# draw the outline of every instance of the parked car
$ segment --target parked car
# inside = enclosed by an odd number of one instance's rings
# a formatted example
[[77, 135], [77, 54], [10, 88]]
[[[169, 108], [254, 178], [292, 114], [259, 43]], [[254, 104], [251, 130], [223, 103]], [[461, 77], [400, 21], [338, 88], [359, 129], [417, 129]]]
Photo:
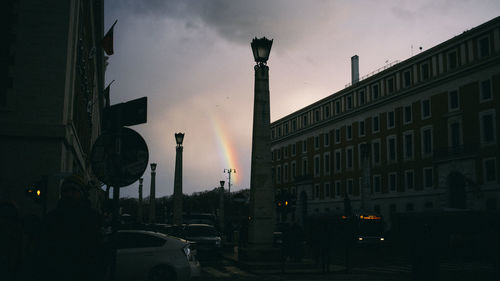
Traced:
[[189, 280], [193, 277], [198, 277], [200, 273], [200, 265], [196, 258], [196, 253], [191, 248], [191, 244], [185, 240], [155, 232], [140, 230], [120, 230], [117, 234], [117, 280], [140, 280], [161, 281], [171, 280], [180, 281]]
[[196, 242], [196, 246], [197, 252], [200, 258], [209, 258], [219, 257], [222, 252], [222, 241], [220, 233], [213, 226], [206, 224], [188, 224], [184, 228], [183, 238], [187, 240]]

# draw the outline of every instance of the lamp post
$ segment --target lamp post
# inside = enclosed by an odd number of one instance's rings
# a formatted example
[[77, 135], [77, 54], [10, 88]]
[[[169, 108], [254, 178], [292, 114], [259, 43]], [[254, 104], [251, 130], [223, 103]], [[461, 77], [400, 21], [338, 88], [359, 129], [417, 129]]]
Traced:
[[182, 144], [184, 137], [184, 133], [176, 133], [175, 135], [176, 145], [177, 143], [176, 150], [175, 172], [174, 179], [174, 200], [173, 221], [173, 225], [182, 224], [182, 209], [183, 211], [182, 202], [182, 156], [183, 148]]
[[232, 172], [236, 173], [236, 170], [234, 169], [228, 168], [230, 169], [224, 169], [224, 173], [228, 172], [228, 188], [229, 196], [231, 196], [231, 174]]
[[142, 208], [143, 194], [143, 178], [140, 178], [139, 181], [139, 192], [138, 209], [138, 213], [137, 218], [138, 216], [138, 222], [141, 223], [143, 222], [143, 212]]
[[252, 146], [251, 171], [250, 186], [250, 216], [248, 238], [248, 248], [244, 253], [243, 258], [249, 260], [261, 260], [277, 258], [278, 254], [272, 249], [273, 235], [275, 224], [274, 193], [272, 181], [270, 134], [270, 110], [269, 87], [269, 70], [267, 63], [273, 41], [264, 37], [259, 39], [255, 38], [252, 40], [251, 45], [256, 64], [254, 68], [255, 72], [253, 121]]
[[219, 201], [219, 222], [220, 232], [223, 233], [224, 233], [224, 187], [225, 181], [221, 180], [220, 182]]
[[151, 181], [150, 198], [150, 202], [149, 217], [149, 221], [150, 223], [154, 223], [155, 221], [155, 206], [156, 208], [155, 199], [155, 180], [157, 163], [152, 163], [150, 164], [151, 170]]

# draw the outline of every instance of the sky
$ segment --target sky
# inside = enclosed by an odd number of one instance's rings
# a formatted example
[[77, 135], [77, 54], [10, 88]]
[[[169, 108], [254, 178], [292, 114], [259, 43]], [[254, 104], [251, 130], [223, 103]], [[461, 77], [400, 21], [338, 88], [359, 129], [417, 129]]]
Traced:
[[[302, 0], [105, 0], [105, 31], [118, 19], [114, 32], [114, 54], [109, 58], [106, 73], [106, 83], [116, 80], [111, 87], [111, 105], [148, 96], [148, 123], [131, 127], [141, 134], [148, 145], [150, 162], [157, 163], [156, 176], [156, 198], [173, 194], [175, 155], [175, 132], [185, 132], [183, 155], [183, 194], [215, 189], [221, 180], [229, 181], [224, 169], [236, 169], [231, 175], [231, 192], [250, 187], [250, 174], [253, 104], [254, 61], [250, 45], [251, 39], [264, 36], [273, 40], [269, 61], [271, 122], [343, 89], [351, 80], [350, 57], [359, 55], [360, 77], [397, 60], [401, 61], [432, 47], [498, 16], [500, 0], [424, 0], [420, 1]], [[122, 197], [138, 197], [138, 182], [121, 189]], [[144, 196], [149, 196], [151, 176], [149, 166], [144, 173]]]

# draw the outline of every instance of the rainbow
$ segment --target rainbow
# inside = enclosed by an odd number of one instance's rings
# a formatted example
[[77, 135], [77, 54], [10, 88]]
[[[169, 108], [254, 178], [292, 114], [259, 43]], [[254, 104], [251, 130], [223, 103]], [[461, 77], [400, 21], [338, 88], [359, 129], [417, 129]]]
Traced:
[[[235, 147], [231, 141], [228, 132], [224, 126], [223, 122], [218, 121], [214, 115], [212, 121], [215, 133], [217, 151], [220, 158], [220, 162], [222, 165], [220, 168], [222, 173], [226, 169], [234, 169], [238, 172], [234, 173], [235, 172], [231, 173], [231, 185], [234, 186], [239, 183], [239, 176], [240, 171], [239, 166], [237, 160], [237, 153]], [[228, 185], [226, 179], [226, 188]]]

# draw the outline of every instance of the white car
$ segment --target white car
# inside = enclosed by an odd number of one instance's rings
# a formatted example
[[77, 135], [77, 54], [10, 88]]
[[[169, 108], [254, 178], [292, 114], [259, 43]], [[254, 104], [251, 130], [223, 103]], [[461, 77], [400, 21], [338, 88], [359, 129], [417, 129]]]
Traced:
[[180, 281], [189, 280], [194, 277], [199, 277], [200, 271], [200, 265], [196, 258], [195, 252], [191, 250], [190, 243], [182, 239], [154, 232], [138, 230], [122, 230], [117, 232], [117, 262], [116, 279], [122, 281], [142, 281], [171, 280]]

